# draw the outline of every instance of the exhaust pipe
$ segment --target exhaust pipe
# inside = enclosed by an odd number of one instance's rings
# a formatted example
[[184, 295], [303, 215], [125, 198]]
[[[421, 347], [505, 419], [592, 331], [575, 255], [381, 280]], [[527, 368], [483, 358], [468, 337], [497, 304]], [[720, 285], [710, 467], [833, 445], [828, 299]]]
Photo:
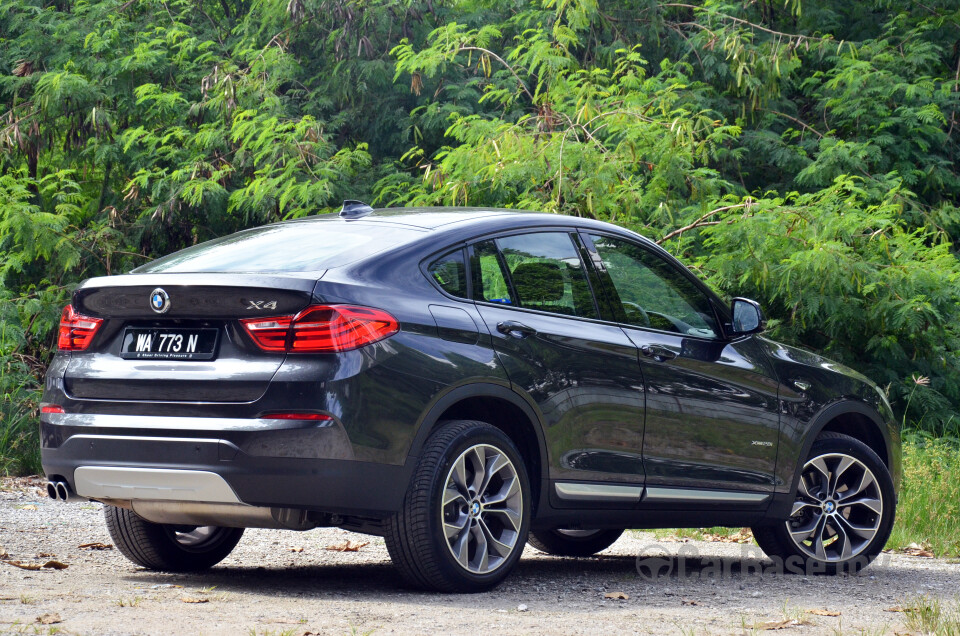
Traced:
[[65, 501], [84, 499], [84, 498], [77, 495], [72, 491], [68, 483], [64, 481], [50, 481], [47, 485], [47, 492], [49, 497], [54, 500]]

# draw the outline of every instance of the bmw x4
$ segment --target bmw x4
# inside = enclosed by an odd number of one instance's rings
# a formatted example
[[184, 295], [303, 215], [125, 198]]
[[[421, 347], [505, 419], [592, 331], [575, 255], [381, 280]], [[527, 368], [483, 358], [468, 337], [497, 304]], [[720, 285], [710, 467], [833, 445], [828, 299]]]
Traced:
[[857, 571], [879, 554], [892, 529], [900, 471], [899, 430], [883, 392], [857, 372], [809, 352], [766, 339], [760, 306], [743, 297], [726, 304], [675, 258], [644, 237], [610, 224], [572, 217], [489, 209], [373, 209], [359, 202], [346, 202], [341, 213], [265, 225], [187, 248], [123, 274], [82, 282], [62, 314], [57, 353], [48, 370], [41, 408], [42, 461], [51, 498], [103, 502], [107, 527], [120, 552], [139, 565], [162, 571], [195, 571], [211, 567], [229, 554], [247, 527], [302, 530], [331, 525], [384, 538], [392, 560], [410, 585], [446, 592], [490, 589], [510, 573], [527, 542], [551, 555], [590, 556], [610, 546], [626, 528], [749, 526], [764, 552], [803, 572]]

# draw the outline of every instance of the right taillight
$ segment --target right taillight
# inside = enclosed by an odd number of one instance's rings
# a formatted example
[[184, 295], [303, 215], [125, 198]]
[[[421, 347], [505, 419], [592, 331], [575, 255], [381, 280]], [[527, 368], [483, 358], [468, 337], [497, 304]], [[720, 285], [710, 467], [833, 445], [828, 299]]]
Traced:
[[383, 310], [366, 307], [339, 305], [313, 305], [292, 316], [240, 319], [241, 324], [257, 345], [265, 351], [294, 353], [331, 353], [353, 350], [386, 338], [399, 331], [399, 324], [395, 318]]
[[76, 313], [71, 304], [63, 309], [59, 327], [58, 344], [58, 349], [62, 351], [81, 351], [87, 349], [102, 323], [102, 319], [86, 316]]

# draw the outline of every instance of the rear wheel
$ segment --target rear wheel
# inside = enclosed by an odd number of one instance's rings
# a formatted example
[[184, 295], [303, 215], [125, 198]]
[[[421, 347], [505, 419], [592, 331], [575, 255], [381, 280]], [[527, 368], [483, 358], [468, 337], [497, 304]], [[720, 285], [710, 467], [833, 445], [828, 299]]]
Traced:
[[180, 526], [154, 523], [147, 521], [130, 510], [113, 506], [105, 506], [104, 512], [109, 533], [118, 549], [130, 560], [144, 567], [155, 570], [175, 572], [197, 571], [209, 568], [223, 560], [238, 543], [243, 533], [243, 529], [211, 526]]
[[883, 548], [890, 534], [894, 521], [896, 498], [892, 479], [886, 466], [870, 448], [855, 438], [836, 433], [823, 433], [813, 445], [810, 456], [803, 466], [791, 514], [785, 521], [753, 528], [754, 535], [760, 547], [770, 556], [784, 559], [785, 571], [804, 574], [817, 573], [857, 572], [871, 562]]
[[623, 529], [568, 530], [563, 529], [543, 530], [531, 532], [527, 542], [542, 552], [559, 556], [585, 557], [594, 555], [612, 545], [623, 533]]
[[520, 558], [527, 536], [530, 512], [530, 486], [523, 460], [511, 439], [496, 427], [478, 421], [453, 421], [445, 424], [428, 439], [400, 511], [387, 521], [385, 539], [390, 556], [406, 580], [415, 586], [439, 591], [476, 592], [491, 589], [506, 577]]

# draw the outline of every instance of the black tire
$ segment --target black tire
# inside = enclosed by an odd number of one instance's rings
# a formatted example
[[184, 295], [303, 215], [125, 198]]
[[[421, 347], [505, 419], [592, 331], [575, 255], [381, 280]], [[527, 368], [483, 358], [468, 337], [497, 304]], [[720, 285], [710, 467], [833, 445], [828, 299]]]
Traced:
[[581, 557], [589, 557], [611, 546], [625, 531], [621, 529], [599, 529], [591, 531], [543, 530], [531, 532], [527, 540], [530, 545], [545, 553], [558, 556]]
[[[820, 473], [810, 469], [811, 480], [806, 479], [806, 469], [796, 494], [796, 500], [808, 502], [790, 518], [752, 528], [755, 539], [762, 550], [770, 557], [782, 560], [784, 572], [808, 575], [819, 574], [856, 573], [869, 564], [880, 552], [888, 540], [895, 518], [896, 494], [889, 470], [873, 450], [858, 440], [846, 435], [831, 432], [821, 434], [813, 444], [810, 455], [805, 462], [805, 468], [817, 458], [824, 457], [838, 469], [843, 455], [856, 460], [862, 465], [852, 464], [854, 483], [866, 467], [873, 475], [875, 486], [868, 486], [863, 496], [847, 495], [851, 501], [869, 501], [871, 505], [844, 506], [843, 492], [834, 507], [817, 511], [816, 498], [806, 496], [816, 485], [807, 488], [808, 481], [817, 482]], [[870, 537], [851, 531], [852, 542], [861, 542], [852, 548], [849, 556], [844, 557], [846, 531], [843, 535], [836, 532], [826, 540], [834, 541], [832, 551], [814, 555], [816, 539], [808, 538], [815, 544], [801, 548], [791, 535], [791, 529], [800, 537], [809, 525], [828, 513], [846, 519], [845, 527], [852, 528], [851, 518], [858, 528], [870, 528], [874, 534]], [[829, 506], [831, 497], [827, 496], [818, 506]], [[847, 475], [843, 470], [836, 470], [834, 474]], [[861, 477], [857, 489], [866, 481]]]
[[[399, 512], [388, 519], [385, 525], [385, 541], [391, 558], [406, 581], [415, 587], [444, 592], [481, 592], [495, 587], [509, 574], [521, 556], [529, 528], [531, 490], [524, 462], [514, 443], [504, 432], [489, 424], [477, 421], [450, 421], [441, 425], [427, 440]], [[467, 456], [477, 448], [488, 458], [504, 456], [512, 463], [483, 482], [492, 489], [488, 504], [486, 486], [468, 500], [460, 495], [443, 505], [448, 479], [454, 479], [454, 463]], [[474, 552], [470, 552], [470, 540], [475, 530], [481, 533], [488, 530], [498, 532], [504, 546], [512, 539], [513, 543], [508, 554], [487, 559], [490, 571], [483, 571], [484, 560], [475, 572], [471, 569], [482, 553], [474, 538]], [[448, 543], [443, 526], [449, 521], [465, 528], [450, 539], [453, 544], [467, 533], [460, 552], [470, 558], [465, 566], [454, 555], [455, 545]], [[509, 507], [511, 515], [519, 514], [519, 521], [511, 516], [509, 520], [497, 507]], [[465, 472], [471, 482], [479, 472], [467, 465]], [[493, 501], [502, 495], [505, 503], [499, 504]], [[473, 502], [478, 504], [475, 512]]]
[[130, 510], [108, 505], [103, 508], [107, 527], [115, 544], [122, 554], [135, 563], [152, 570], [175, 572], [188, 572], [208, 569], [223, 560], [238, 543], [243, 533], [243, 528], [207, 527], [197, 528], [151, 523]]

